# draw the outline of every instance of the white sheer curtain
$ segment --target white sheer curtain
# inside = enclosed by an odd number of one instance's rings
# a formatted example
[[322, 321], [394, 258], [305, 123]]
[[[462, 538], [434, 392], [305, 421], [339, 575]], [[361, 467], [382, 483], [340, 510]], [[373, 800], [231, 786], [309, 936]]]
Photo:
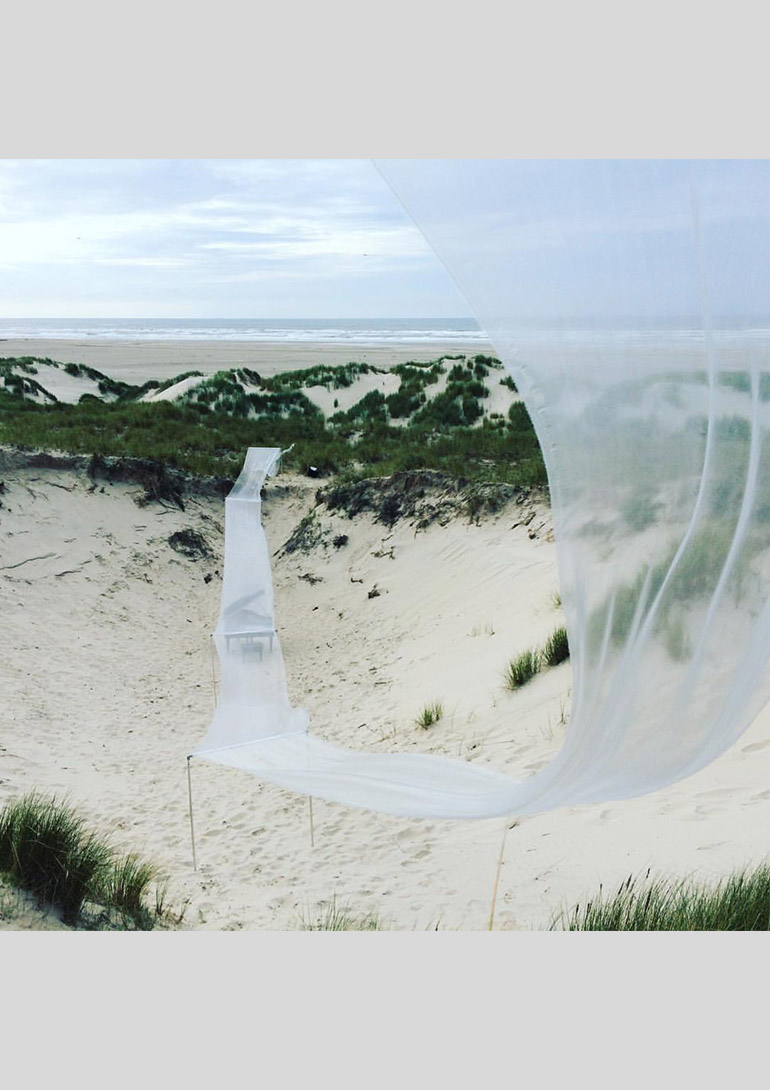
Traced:
[[[686, 776], [714, 759], [742, 733], [770, 696], [770, 457], [770, 163], [763, 161], [403, 161], [378, 162], [378, 167], [449, 270], [524, 396], [546, 459], [574, 675], [573, 710], [563, 749], [548, 767], [519, 784], [482, 767], [428, 756], [365, 754], [330, 746], [306, 731], [306, 717], [289, 706], [279, 645], [253, 633], [228, 642], [223, 619], [216, 633], [224, 677], [217, 716], [198, 754], [247, 769], [287, 788], [366, 808], [413, 816], [468, 817], [534, 813], [563, 805], [639, 795]], [[253, 511], [235, 524], [228, 506], [228, 564], [249, 567], [249, 587], [224, 580], [228, 607], [261, 589], [267, 608], [253, 624], [274, 629], [269, 561]], [[261, 613], [253, 598], [243, 607]]]

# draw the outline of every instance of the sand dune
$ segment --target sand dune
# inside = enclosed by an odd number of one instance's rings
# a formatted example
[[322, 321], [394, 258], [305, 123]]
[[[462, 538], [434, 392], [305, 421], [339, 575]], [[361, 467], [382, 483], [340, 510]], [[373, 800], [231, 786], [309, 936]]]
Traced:
[[227, 368], [250, 367], [265, 376], [320, 364], [337, 365], [353, 361], [366, 362], [385, 369], [406, 361], [429, 362], [444, 354], [469, 353], [495, 354], [491, 344], [459, 342], [376, 345], [215, 341], [126, 341], [91, 338], [84, 340], [28, 338], [24, 339], [0, 339], [0, 357], [34, 356], [64, 362], [83, 363], [100, 371], [114, 379], [137, 385], [151, 379], [164, 381], [185, 371], [198, 370], [208, 375]]
[[[215, 929], [287, 929], [333, 897], [360, 912], [375, 911], [389, 928], [485, 928], [503, 822], [408, 821], [315, 801], [315, 847], [310, 844], [307, 802], [237, 771], [194, 761], [193, 776], [200, 870], [191, 870], [185, 757], [204, 733], [215, 700], [211, 640], [220, 589], [223, 501], [210, 495], [187, 496], [184, 510], [143, 503], [140, 485], [91, 481], [83, 469], [15, 468], [5, 459], [0, 514], [0, 608], [5, 619], [0, 796], [3, 802], [33, 787], [66, 796], [121, 845], [151, 855], [171, 876], [170, 901], [186, 908], [183, 927]], [[557, 751], [568, 715], [571, 678], [569, 663], [547, 672], [516, 694], [502, 688], [501, 673], [512, 654], [540, 642], [561, 620], [552, 602], [556, 583], [555, 555], [546, 509], [513, 505], [476, 526], [461, 518], [420, 531], [405, 521], [388, 530], [363, 514], [351, 520], [318, 509], [326, 541], [305, 553], [279, 549], [314, 502], [315, 482], [282, 476], [270, 485], [263, 512], [273, 552], [278, 616], [293, 702], [311, 712], [311, 730], [352, 747], [445, 753], [525, 776]], [[562, 905], [647, 869], [709, 878], [766, 855], [770, 805], [770, 720], [765, 714], [727, 756], [685, 783], [642, 799], [566, 810], [527, 819], [509, 832], [496, 915], [497, 928], [542, 928]], [[171, 534], [189, 527], [204, 535], [212, 556], [193, 560], [168, 545]], [[426, 731], [413, 723], [423, 705], [442, 700], [445, 717]], [[46, 926], [34, 913], [15, 911], [1, 926]], [[347, 533], [348, 544], [335, 549], [332, 539]]]

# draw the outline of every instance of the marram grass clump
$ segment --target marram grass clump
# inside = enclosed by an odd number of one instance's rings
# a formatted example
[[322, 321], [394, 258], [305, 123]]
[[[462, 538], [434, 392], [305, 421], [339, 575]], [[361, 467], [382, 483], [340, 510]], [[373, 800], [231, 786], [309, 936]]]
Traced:
[[513, 692], [525, 685], [544, 668], [559, 665], [569, 657], [569, 647], [566, 629], [562, 626], [549, 636], [542, 648], [524, 651], [508, 663], [504, 673], [504, 686]]
[[528, 650], [519, 654], [516, 658], [509, 662], [505, 672], [505, 684], [508, 689], [515, 690], [527, 684], [540, 670], [540, 656], [536, 650]]
[[435, 701], [426, 705], [422, 710], [415, 721], [417, 726], [423, 729], [427, 729], [444, 717], [444, 710], [443, 703], [439, 701]]
[[[68, 925], [115, 926], [148, 930], [166, 914], [163, 908], [163, 885], [156, 867], [133, 854], [121, 856], [107, 839], [88, 829], [84, 820], [72, 807], [34, 792], [6, 805], [0, 816], [0, 872], [14, 885], [32, 894], [41, 905], [58, 910]], [[155, 907], [148, 907], [145, 898], [154, 884], [156, 888]]]
[[566, 628], [560, 627], [546, 640], [541, 653], [542, 659], [545, 665], [552, 666], [559, 665], [569, 657], [569, 646]]
[[650, 880], [649, 871], [643, 880], [630, 876], [613, 895], [606, 898], [600, 888], [598, 896], [558, 916], [551, 925], [551, 930], [631, 931], [770, 931], [770, 865], [764, 864], [738, 872], [710, 887], [687, 881], [659, 879]]
[[75, 922], [89, 893], [109, 869], [113, 859], [112, 849], [93, 833], [88, 832], [82, 819], [69, 808], [34, 793], [6, 806], [0, 817], [0, 870], [8, 875], [13, 883], [33, 894], [40, 902], [59, 908], [66, 923]]

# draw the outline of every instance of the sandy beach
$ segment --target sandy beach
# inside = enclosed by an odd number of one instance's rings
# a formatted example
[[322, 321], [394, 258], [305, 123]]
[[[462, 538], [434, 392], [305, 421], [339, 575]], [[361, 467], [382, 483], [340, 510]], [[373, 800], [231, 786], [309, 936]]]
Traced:
[[33, 356], [63, 362], [83, 363], [117, 380], [138, 385], [150, 379], [166, 380], [185, 371], [196, 370], [210, 374], [222, 369], [248, 366], [266, 377], [284, 371], [310, 367], [318, 364], [337, 365], [355, 360], [386, 368], [411, 360], [422, 362], [434, 360], [445, 354], [495, 354], [492, 346], [486, 343], [461, 341], [404, 343], [391, 345], [288, 342], [202, 341], [83, 339], [76, 340], [28, 338], [24, 339], [0, 339], [0, 357]]
[[[33, 789], [66, 797], [122, 847], [151, 856], [170, 877], [169, 903], [184, 914], [182, 928], [292, 930], [334, 900], [357, 914], [376, 913], [384, 928], [485, 930], [505, 821], [459, 822], [397, 819], [315, 800], [312, 847], [307, 801], [242, 773], [196, 760], [192, 768], [199, 869], [192, 870], [185, 759], [204, 733], [215, 702], [216, 670], [211, 641], [221, 586], [223, 499], [209, 495], [186, 495], [184, 511], [143, 500], [142, 488], [132, 482], [92, 482], [82, 466], [40, 466], [7, 452], [2, 455], [0, 606], [6, 619], [0, 759], [0, 803]], [[269, 485], [263, 516], [272, 553], [279, 625], [293, 704], [310, 709], [311, 731], [355, 748], [440, 753], [481, 763], [519, 777], [532, 773], [557, 751], [568, 722], [571, 681], [569, 662], [548, 671], [514, 694], [502, 686], [503, 667], [517, 652], [541, 642], [562, 619], [554, 603], [557, 575], [549, 512], [537, 503], [514, 504], [478, 523], [457, 517], [419, 532], [405, 519], [388, 531], [365, 513], [350, 519], [318, 509], [328, 541], [307, 552], [286, 553], [280, 548], [315, 501], [315, 481], [282, 475]], [[764, 713], [730, 753], [687, 782], [641, 799], [562, 810], [523, 820], [508, 831], [495, 918], [496, 929], [541, 929], [564, 907], [644, 872], [712, 879], [767, 856], [770, 809], [770, 714]], [[61, 926], [26, 904], [0, 902], [0, 928]], [[196, 529], [210, 546], [210, 557], [192, 559], [173, 550], [168, 538], [178, 529]], [[423, 706], [436, 699], [444, 704], [444, 718], [425, 731], [414, 723]], [[350, 539], [342, 549], [328, 543], [343, 532]]]

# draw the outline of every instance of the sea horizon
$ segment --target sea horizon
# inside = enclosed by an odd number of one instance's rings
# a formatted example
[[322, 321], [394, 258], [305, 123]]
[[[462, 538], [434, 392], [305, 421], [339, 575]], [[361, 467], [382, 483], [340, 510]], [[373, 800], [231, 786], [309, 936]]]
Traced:
[[473, 318], [330, 318], [326, 319], [178, 318], [157, 319], [151, 318], [8, 318], [0, 319], [0, 339], [37, 339], [66, 340], [84, 338], [115, 340], [208, 340], [260, 342], [365, 344], [436, 343], [456, 341], [484, 344], [487, 338]]

